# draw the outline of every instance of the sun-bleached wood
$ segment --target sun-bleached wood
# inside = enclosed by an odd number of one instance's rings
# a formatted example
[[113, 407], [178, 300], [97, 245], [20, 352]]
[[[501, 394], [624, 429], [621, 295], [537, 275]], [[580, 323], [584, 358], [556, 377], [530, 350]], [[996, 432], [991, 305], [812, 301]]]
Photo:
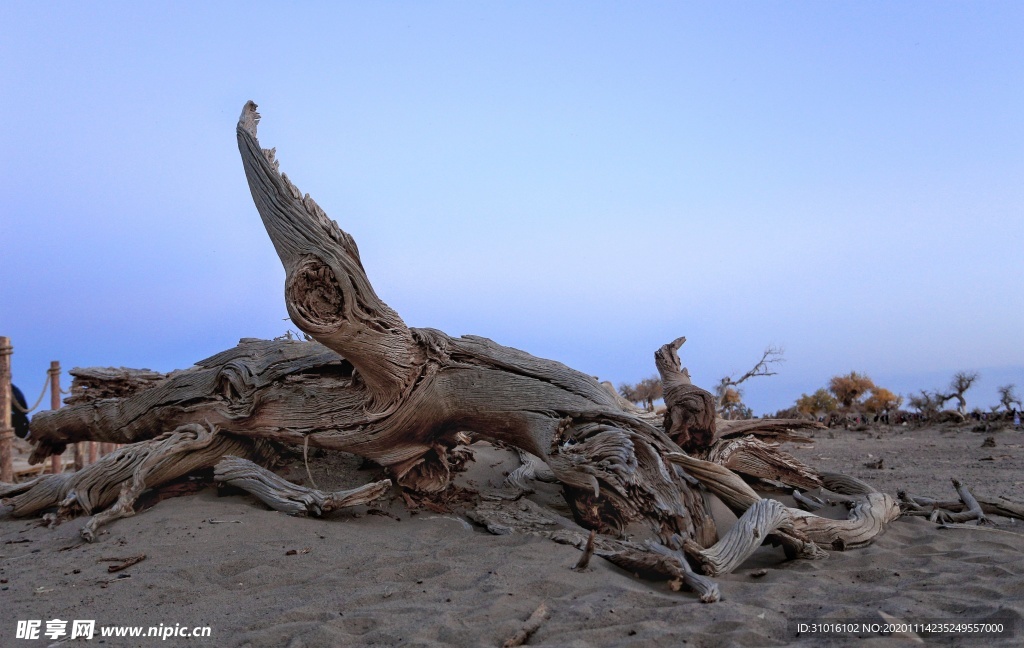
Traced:
[[[49, 521], [55, 523], [83, 514], [99, 513], [83, 530], [83, 536], [91, 541], [98, 525], [132, 514], [134, 501], [145, 488], [156, 486], [203, 468], [212, 467], [224, 454], [244, 454], [250, 456], [262, 456], [268, 449], [254, 439], [219, 433], [215, 428], [189, 423], [152, 439], [124, 446], [76, 472], [42, 476], [30, 482], [4, 489], [4, 504], [12, 507], [10, 513], [17, 517], [25, 517], [56, 506], [55, 513], [50, 514]], [[106, 509], [117, 501], [115, 509]]]
[[[740, 475], [805, 486], [815, 482], [816, 474], [776, 448], [772, 441], [796, 437], [789, 430], [817, 425], [805, 422], [725, 422], [715, 419], [713, 396], [692, 383], [676, 354], [685, 337], [662, 346], [655, 354], [670, 413], [661, 421], [627, 404], [598, 380], [564, 365], [474, 335], [455, 338], [435, 329], [410, 327], [374, 292], [354, 239], [280, 171], [275, 149], [263, 149], [257, 138], [258, 112], [248, 101], [235, 129], [243, 167], [256, 208], [285, 270], [284, 299], [293, 323], [316, 341], [243, 339], [237, 346], [169, 375], [134, 374], [126, 370], [81, 372], [81, 400], [33, 419], [34, 462], [63, 449], [67, 444], [87, 440], [128, 444], [129, 453], [179, 426], [217, 426], [225, 443], [279, 443], [347, 451], [378, 463], [396, 485], [423, 498], [442, 493], [472, 456], [466, 445], [477, 438], [513, 447], [538, 460], [511, 480], [518, 486], [543, 473], [558, 481], [576, 522], [543, 533], [583, 549], [595, 529], [594, 553], [633, 571], [657, 574], [695, 589], [704, 601], [718, 600], [718, 585], [692, 568], [708, 550], [705, 563], [721, 570], [737, 564], [764, 539], [783, 544], [789, 557], [820, 557], [820, 549], [775, 506], [760, 498]], [[218, 469], [222, 478], [236, 480], [289, 512], [322, 513], [350, 495], [319, 493], [290, 484], [264, 470], [231, 460]], [[734, 535], [720, 540], [709, 509], [712, 492], [747, 520]], [[105, 480], [103, 502], [113, 502], [129, 475]], [[686, 449], [725, 456], [736, 470], [688, 455]], [[648, 542], [634, 545], [617, 539], [646, 525]], [[148, 465], [139, 481], [155, 486], [162, 465]], [[124, 487], [125, 512], [137, 494], [134, 480]], [[481, 512], [477, 517], [493, 531], [501, 531], [501, 523]], [[379, 494], [387, 480], [365, 487], [359, 496]], [[217, 453], [251, 456], [257, 446]], [[49, 482], [51, 491], [66, 492], [63, 483]]]
[[226, 456], [215, 465], [215, 480], [243, 489], [275, 510], [294, 515], [307, 515], [319, 517], [343, 508], [366, 504], [381, 497], [390, 490], [392, 483], [387, 479], [344, 491], [326, 492], [293, 484], [253, 462], [236, 456]]

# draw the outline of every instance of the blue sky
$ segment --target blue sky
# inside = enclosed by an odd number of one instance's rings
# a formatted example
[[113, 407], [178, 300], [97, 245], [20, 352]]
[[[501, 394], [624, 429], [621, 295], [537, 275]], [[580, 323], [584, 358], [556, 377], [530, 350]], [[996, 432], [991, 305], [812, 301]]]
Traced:
[[274, 337], [290, 329], [283, 303], [283, 272], [251, 201], [234, 141], [234, 124], [247, 98], [260, 104], [262, 144], [277, 147], [283, 171], [356, 238], [376, 291], [412, 325], [482, 335], [619, 383], [653, 375], [652, 352], [680, 334], [689, 337], [682, 356], [697, 382], [710, 388], [722, 375], [745, 371], [769, 343], [786, 348], [779, 376], [748, 383], [745, 400], [759, 413], [784, 407], [837, 374], [857, 369], [898, 393], [943, 386], [957, 369], [979, 370], [983, 380], [968, 395], [969, 406], [995, 405], [998, 384], [1024, 384], [1024, 7], [1019, 2], [716, 2], [62, 3], [0, 2], [0, 140], [2, 163], [0, 334], [13, 338], [15, 380], [29, 396], [37, 393], [49, 363], [181, 369], [248, 336]]

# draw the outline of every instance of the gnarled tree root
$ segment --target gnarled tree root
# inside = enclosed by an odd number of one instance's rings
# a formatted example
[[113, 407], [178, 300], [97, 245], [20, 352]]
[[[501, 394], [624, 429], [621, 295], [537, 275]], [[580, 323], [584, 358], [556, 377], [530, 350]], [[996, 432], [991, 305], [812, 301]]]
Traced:
[[764, 541], [767, 536], [782, 527], [793, 528], [793, 519], [786, 506], [776, 500], [761, 499], [749, 508], [717, 543], [711, 547], [704, 549], [691, 542], [686, 543], [687, 553], [699, 561], [703, 573], [711, 577], [732, 572], [742, 564]]
[[514, 501], [486, 497], [477, 507], [467, 513], [468, 517], [496, 535], [520, 533], [547, 538], [559, 543], [573, 546], [584, 552], [591, 546], [594, 554], [630, 572], [651, 578], [671, 581], [675, 590], [685, 584], [696, 592], [703, 602], [715, 602], [721, 598], [717, 584], [709, 578], [694, 572], [680, 550], [652, 542], [645, 546], [595, 533], [592, 539], [591, 533], [559, 514], [528, 499]]
[[393, 484], [389, 478], [349, 490], [330, 492], [325, 492], [300, 486], [287, 481], [270, 471], [248, 460], [234, 456], [226, 456], [215, 465], [215, 480], [243, 489], [274, 509], [292, 515], [310, 515], [318, 517], [342, 508], [366, 504], [386, 494]]
[[869, 544], [882, 532], [887, 524], [900, 516], [901, 512], [898, 504], [891, 496], [878, 492], [867, 494], [864, 500], [852, 505], [847, 520], [834, 520], [817, 516], [812, 513], [798, 509], [789, 509], [793, 516], [795, 529], [818, 545], [838, 550], [843, 550]]
[[[866, 494], [860, 501], [852, 502], [848, 520], [833, 520], [817, 516], [809, 512], [793, 508], [787, 509], [793, 519], [793, 530], [781, 529], [773, 538], [787, 546], [787, 553], [808, 553], [812, 556], [820, 552], [816, 545], [839, 550], [868, 544], [884, 530], [885, 525], [899, 517], [901, 511], [893, 498], [881, 493], [874, 492]], [[752, 506], [761, 500], [760, 496], [736, 474], [724, 467], [680, 453], [669, 453], [666, 458], [682, 467], [738, 515], [742, 516]], [[836, 487], [837, 478], [832, 483]]]
[[[787, 508], [775, 500], [762, 499], [752, 504], [728, 533], [710, 548], [705, 549], [692, 540], [675, 535], [666, 543], [650, 541], [644, 545], [591, 534], [571, 521], [527, 499], [514, 502], [503, 500], [485, 500], [468, 515], [494, 534], [522, 533], [541, 536], [586, 551], [590, 546], [595, 554], [629, 571], [672, 581], [678, 585], [685, 584], [698, 593], [703, 602], [713, 602], [719, 599], [718, 587], [710, 577], [731, 572], [740, 566], [770, 535], [786, 544], [784, 538], [797, 545], [800, 558], [821, 558], [826, 555], [812, 543], [801, 538], [793, 528], [793, 520]], [[685, 555], [695, 558], [704, 574], [695, 573]], [[787, 551], [789, 557], [797, 556]]]
[[4, 500], [4, 504], [12, 506], [11, 515], [18, 517], [31, 515], [56, 505], [57, 511], [46, 516], [49, 522], [55, 524], [83, 513], [88, 514], [99, 511], [81, 531], [84, 538], [92, 542], [99, 526], [115, 519], [132, 515], [134, 501], [149, 486], [155, 486], [203, 468], [211, 467], [225, 454], [261, 455], [263, 445], [256, 440], [219, 433], [215, 428], [206, 428], [197, 424], [186, 424], [151, 440], [124, 446], [77, 472], [46, 476], [28, 483], [23, 491]]

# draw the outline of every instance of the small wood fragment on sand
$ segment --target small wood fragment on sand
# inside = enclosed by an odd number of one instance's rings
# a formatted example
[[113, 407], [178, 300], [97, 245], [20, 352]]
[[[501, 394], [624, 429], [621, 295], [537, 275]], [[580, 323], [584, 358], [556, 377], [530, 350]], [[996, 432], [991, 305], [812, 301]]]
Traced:
[[529, 617], [521, 629], [517, 631], [514, 635], [502, 644], [502, 648], [513, 648], [524, 645], [548, 617], [549, 613], [546, 603], [541, 603], [535, 611]]
[[116, 562], [117, 564], [108, 566], [108, 573], [114, 573], [125, 569], [146, 559], [146, 554], [140, 554], [140, 555], [124, 558], [101, 558], [96, 561], [99, 562]]

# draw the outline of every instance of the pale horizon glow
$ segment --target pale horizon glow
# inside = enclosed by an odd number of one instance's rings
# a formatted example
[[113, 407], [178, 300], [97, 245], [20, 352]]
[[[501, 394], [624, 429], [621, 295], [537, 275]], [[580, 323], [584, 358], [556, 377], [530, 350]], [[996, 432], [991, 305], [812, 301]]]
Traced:
[[52, 359], [64, 366], [132, 366], [170, 372], [232, 346], [242, 337], [275, 337], [292, 328], [283, 305], [283, 272], [249, 196], [234, 138], [235, 121], [248, 98], [261, 106], [260, 142], [277, 150], [282, 169], [357, 241], [374, 288], [410, 324], [487, 337], [620, 384], [653, 375], [653, 350], [680, 335], [689, 338], [680, 355], [697, 383], [711, 390], [722, 376], [747, 371], [768, 344], [786, 349], [778, 375], [745, 383], [745, 401], [758, 413], [775, 412], [851, 369], [902, 395], [945, 386], [957, 370], [979, 370], [982, 380], [967, 394], [968, 408], [996, 405], [996, 386], [1014, 382], [1024, 392], [1024, 38], [1024, 5], [1014, 2], [703, 3], [210, 3], [7, 3], [0, 4], [0, 142], [4, 149], [0, 310], [0, 334], [12, 337], [14, 381], [33, 401]]

